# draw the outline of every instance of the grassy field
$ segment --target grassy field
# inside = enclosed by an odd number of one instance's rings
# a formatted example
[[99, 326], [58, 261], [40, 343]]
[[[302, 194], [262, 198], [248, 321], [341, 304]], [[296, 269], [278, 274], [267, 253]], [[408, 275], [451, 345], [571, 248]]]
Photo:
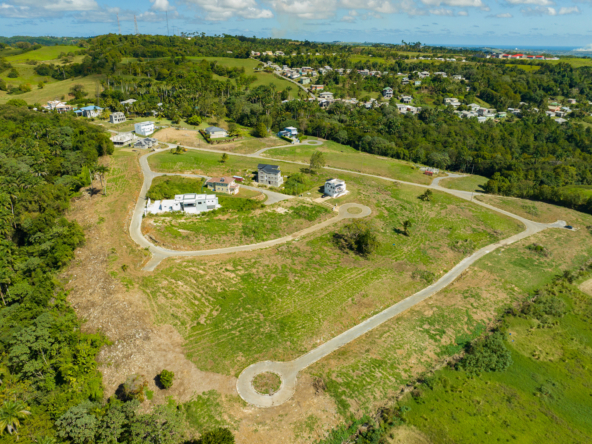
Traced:
[[[19, 78], [22, 83], [31, 83], [32, 91], [22, 94], [14, 95], [10, 95], [3, 91], [0, 91], [0, 104], [6, 103], [10, 99], [15, 98], [24, 100], [29, 104], [39, 103], [43, 105], [49, 100], [62, 99], [69, 100], [68, 92], [73, 85], [80, 84], [84, 86], [90, 97], [94, 95], [96, 86], [100, 79], [100, 75], [90, 75], [90, 76], [75, 78], [62, 81], [57, 81], [53, 80], [46, 84], [43, 89], [38, 89], [37, 84], [40, 80], [46, 78], [38, 77], [20, 77], [16, 79], [12, 79], [4, 78], [8, 84], [19, 84]], [[30, 67], [32, 73], [32, 67], [28, 65], [24, 65]], [[14, 80], [18, 80], [15, 82], [10, 82]]]
[[250, 244], [279, 238], [317, 224], [336, 215], [326, 207], [304, 201], [294, 200], [279, 203], [272, 206], [263, 206], [261, 202], [239, 197], [229, 197], [219, 194], [219, 202], [223, 207], [215, 212], [203, 214], [199, 217], [188, 217], [184, 215], [153, 216], [144, 219], [144, 233], [156, 238], [160, 244], [172, 249], [197, 250], [217, 248]]
[[[521, 230], [516, 223], [443, 193], [435, 193], [434, 202], [424, 203], [418, 199], [419, 190], [354, 176], [347, 178], [352, 200], [371, 206], [374, 212], [372, 223], [380, 239], [380, 246], [375, 256], [365, 260], [342, 252], [333, 245], [331, 236], [336, 227], [265, 252], [178, 262], [164, 262], [164, 267], [158, 274], [142, 277], [140, 284], [150, 299], [155, 315], [160, 322], [173, 324], [186, 339], [189, 356], [201, 369], [236, 375], [246, 366], [259, 360], [272, 359], [284, 360], [296, 357], [323, 341], [358, 323], [363, 319], [425, 286], [426, 282], [440, 275], [460, 260], [465, 254], [454, 249], [459, 240], [478, 247]], [[413, 234], [409, 238], [398, 231], [405, 219], [414, 219]]]
[[198, 61], [206, 59], [208, 62], [217, 61], [219, 65], [227, 67], [245, 67], [245, 75], [255, 75], [258, 79], [250, 85], [250, 88], [254, 88], [261, 85], [267, 85], [272, 84], [276, 85], [278, 91], [281, 91], [289, 87], [293, 88], [289, 95], [292, 97], [297, 97], [298, 86], [286, 80], [279, 78], [272, 73], [258, 72], [254, 71], [254, 68], [257, 68], [260, 62], [252, 59], [243, 59], [219, 57], [188, 57], [186, 58]]
[[272, 158], [303, 162], [308, 162], [312, 153], [317, 150], [324, 153], [326, 160], [327, 166], [383, 176], [406, 181], [423, 184], [431, 184], [432, 178], [424, 175], [416, 168], [411, 163], [394, 159], [381, 157], [365, 153], [358, 152], [354, 148], [331, 141], [324, 141], [322, 146], [312, 146], [302, 145], [265, 151], [264, 155]]
[[531, 316], [509, 316], [505, 334], [505, 345], [510, 350], [513, 363], [508, 370], [471, 376], [464, 372], [447, 368], [436, 372], [428, 387], [423, 385], [402, 403], [410, 409], [406, 416], [407, 423], [422, 431], [432, 443], [465, 442], [512, 442], [521, 443], [544, 442], [579, 443], [592, 441], [592, 400], [589, 381], [592, 377], [592, 355], [590, 351], [592, 332], [589, 326], [589, 317], [592, 312], [592, 299], [571, 286], [558, 295], [567, 308], [567, 315], [553, 318], [557, 323], [550, 328], [540, 328], [540, 322]]
[[475, 192], [483, 192], [483, 186], [488, 182], [488, 178], [482, 176], [470, 175], [460, 178], [456, 178], [448, 179], [440, 181], [440, 185], [446, 188], [464, 191]]
[[74, 46], [64, 46], [60, 45], [58, 46], [45, 46], [39, 49], [16, 55], [11, 55], [6, 57], [6, 61], [13, 63], [23, 62], [27, 60], [42, 61], [48, 61], [58, 59], [61, 52], [67, 53], [79, 51], [81, 48]]

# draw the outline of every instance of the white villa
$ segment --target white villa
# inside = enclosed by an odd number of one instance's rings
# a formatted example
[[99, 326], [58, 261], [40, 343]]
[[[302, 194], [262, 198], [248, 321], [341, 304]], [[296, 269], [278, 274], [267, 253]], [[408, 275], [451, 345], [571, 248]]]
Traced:
[[144, 214], [157, 214], [178, 211], [182, 211], [188, 214], [198, 214], [207, 211], [211, 211], [222, 207], [218, 203], [218, 196], [211, 194], [192, 194], [176, 195], [174, 199], [169, 199], [157, 200], [152, 203], [149, 198], [145, 209]]
[[324, 186], [324, 194], [333, 198], [339, 197], [348, 193], [346, 186], [345, 181], [340, 179], [328, 179]]
[[258, 164], [258, 177], [257, 182], [261, 185], [268, 185], [278, 187], [283, 184], [283, 178], [281, 174], [280, 167], [276, 165], [262, 164]]
[[124, 113], [122, 112], [114, 112], [109, 116], [110, 123], [115, 124], [121, 123], [126, 121], [126, 118]]
[[144, 136], [148, 136], [154, 133], [155, 128], [154, 127], [154, 122], [150, 121], [147, 121], [143, 122], [135, 123], [134, 127], [136, 134], [138, 134]]
[[285, 127], [283, 130], [278, 133], [278, 136], [292, 138], [297, 137], [298, 133], [297, 128], [293, 127]]

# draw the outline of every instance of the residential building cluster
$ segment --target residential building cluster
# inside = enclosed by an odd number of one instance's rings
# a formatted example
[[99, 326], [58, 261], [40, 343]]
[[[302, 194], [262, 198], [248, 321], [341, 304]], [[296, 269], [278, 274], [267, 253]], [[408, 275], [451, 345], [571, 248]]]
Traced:
[[172, 212], [183, 212], [189, 214], [196, 214], [221, 208], [221, 206], [218, 202], [218, 197], [213, 194], [202, 194], [188, 193], [190, 194], [176, 195], [174, 199], [169, 199], [157, 200], [153, 202], [149, 199], [144, 210], [144, 215], [151, 214], [158, 214]]

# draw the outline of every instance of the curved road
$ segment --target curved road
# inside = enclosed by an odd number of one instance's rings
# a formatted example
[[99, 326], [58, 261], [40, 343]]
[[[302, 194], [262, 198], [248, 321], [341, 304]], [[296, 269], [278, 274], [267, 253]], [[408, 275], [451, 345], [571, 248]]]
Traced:
[[[435, 283], [379, 313], [296, 359], [288, 362], [279, 362], [267, 361], [256, 363], [244, 369], [237, 381], [237, 391], [242, 398], [249, 403], [261, 407], [270, 407], [279, 405], [289, 400], [295, 392], [297, 373], [336, 350], [440, 291], [453, 282], [460, 274], [485, 255], [499, 248], [513, 243], [549, 228], [562, 228], [567, 225], [563, 220], [550, 224], [538, 223], [479, 201], [472, 200], [474, 193], [444, 188], [440, 184], [440, 180], [464, 176], [456, 174], [434, 179], [431, 185], [422, 185], [370, 174], [329, 167], [325, 169], [370, 177], [392, 182], [402, 183], [423, 188], [434, 189], [454, 195], [522, 222], [526, 226], [524, 231], [511, 237], [482, 248], [460, 262]], [[200, 256], [250, 250], [267, 247], [288, 241], [336, 222], [344, 218], [364, 217], [370, 214], [370, 208], [357, 204], [347, 204], [340, 207], [340, 212], [338, 216], [308, 229], [280, 239], [257, 244], [213, 250], [182, 252], [164, 249], [153, 245], [145, 239], [141, 232], [141, 223], [146, 193], [153, 178], [164, 173], [152, 173], [147, 161], [151, 153], [140, 158], [140, 162], [145, 178], [130, 227], [130, 235], [141, 246], [149, 248], [154, 256], [144, 269], [153, 270], [163, 258], [174, 256]], [[259, 394], [252, 385], [253, 377], [264, 372], [272, 372], [279, 375], [282, 382], [279, 390], [272, 395]], [[229, 154], [247, 157], [263, 158], [259, 155], [272, 147], [249, 155], [241, 154]], [[351, 214], [346, 210], [353, 206], [363, 209], [361, 214]], [[269, 158], [262, 159], [298, 164], [302, 163]], [[210, 151], [214, 150], [185, 147], [193, 150]]]
[[[145, 178], [132, 218], [129, 231], [132, 239], [143, 248], [148, 248], [153, 256], [144, 267], [144, 271], [153, 271], [162, 260], [171, 257], [189, 256], [190, 257], [207, 256], [248, 251], [267, 248], [294, 240], [345, 219], [365, 217], [371, 214], [370, 207], [353, 203], [342, 205], [339, 209], [338, 215], [321, 223], [284, 237], [260, 243], [230, 247], [207, 250], [185, 251], [171, 250], [155, 245], [144, 236], [141, 229], [144, 210], [147, 201], [146, 194], [150, 188], [153, 178], [166, 174], [158, 173], [152, 171], [148, 162], [149, 157], [159, 151], [156, 151], [140, 157], [140, 165]], [[263, 192], [269, 197], [265, 204], [269, 204], [293, 197], [274, 192], [253, 187], [245, 187]], [[176, 174], [185, 177], [198, 177], [202, 178], [207, 176], [184, 174]], [[360, 209], [359, 213], [349, 212], [354, 207]]]

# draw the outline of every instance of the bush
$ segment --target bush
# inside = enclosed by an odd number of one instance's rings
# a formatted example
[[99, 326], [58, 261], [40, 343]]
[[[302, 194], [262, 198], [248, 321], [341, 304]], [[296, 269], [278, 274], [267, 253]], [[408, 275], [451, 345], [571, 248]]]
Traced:
[[254, 129], [253, 134], [255, 137], [264, 138], [268, 136], [266, 124], [262, 122], [259, 122]]
[[124, 384], [120, 388], [120, 392], [119, 394], [123, 401], [127, 401], [136, 400], [140, 402], [144, 402], [145, 390], [147, 386], [147, 382], [143, 376], [136, 374], [129, 376], [126, 380]]
[[28, 105], [26, 101], [21, 99], [11, 99], [6, 102], [7, 105], [9, 105], [17, 107], [28, 107]]
[[288, 177], [284, 185], [284, 191], [286, 194], [295, 195], [301, 194], [307, 190], [308, 190], [314, 185], [308, 176], [303, 173], [297, 173]]
[[379, 245], [376, 235], [368, 224], [358, 220], [356, 220], [346, 225], [340, 232], [334, 234], [333, 238], [335, 243], [340, 249], [351, 251], [362, 256], [367, 256], [376, 250]]
[[159, 379], [160, 383], [165, 389], [169, 389], [173, 384], [174, 377], [174, 373], [165, 369], [163, 369], [161, 373], [159, 375]]
[[203, 180], [199, 179], [177, 178], [167, 178], [162, 182], [152, 185], [146, 196], [153, 200], [172, 199], [176, 194], [199, 193], [203, 183]]
[[483, 339], [477, 341], [469, 345], [466, 356], [458, 363], [458, 368], [470, 372], [488, 372], [505, 371], [512, 363], [511, 352], [506, 348], [504, 337], [501, 332], [496, 332], [491, 335]]
[[202, 436], [198, 442], [200, 444], [234, 444], [235, 440], [233, 435], [228, 429], [224, 428], [218, 428], [207, 432]]
[[191, 125], [197, 126], [201, 124], [201, 118], [195, 114], [187, 119], [187, 123]]
[[7, 77], [12, 78], [17, 78], [19, 77], [19, 73], [14, 69], [15, 68], [11, 69], [7, 76]]

